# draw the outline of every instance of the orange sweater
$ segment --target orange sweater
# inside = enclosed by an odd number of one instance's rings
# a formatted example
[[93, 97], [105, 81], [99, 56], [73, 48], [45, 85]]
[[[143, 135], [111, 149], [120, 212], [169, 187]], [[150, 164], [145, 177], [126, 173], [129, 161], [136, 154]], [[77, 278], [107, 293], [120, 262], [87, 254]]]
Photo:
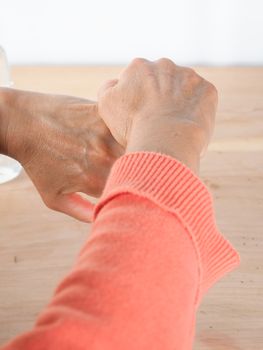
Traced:
[[185, 166], [175, 159], [165, 155], [147, 152], [125, 154], [114, 164], [103, 194], [95, 209], [93, 226], [91, 234], [80, 253], [75, 266], [58, 287], [51, 302], [40, 315], [33, 330], [20, 336], [0, 349], [5, 350], [176, 350], [187, 350], [192, 348], [194, 335], [196, 310], [204, 294], [218, 279], [238, 265], [239, 257], [237, 253], [216, 228], [211, 197], [205, 185]]

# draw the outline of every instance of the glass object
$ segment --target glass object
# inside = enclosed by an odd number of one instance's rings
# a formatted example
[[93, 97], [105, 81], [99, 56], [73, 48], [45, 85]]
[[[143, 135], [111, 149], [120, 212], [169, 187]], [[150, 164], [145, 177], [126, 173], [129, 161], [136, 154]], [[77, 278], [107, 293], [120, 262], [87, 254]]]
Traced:
[[[22, 168], [20, 164], [15, 160], [6, 156], [2, 155], [0, 155], [0, 184], [7, 182], [13, 179], [18, 176], [21, 171]], [[4, 49], [0, 46], [0, 87], [8, 87], [12, 86], [12, 83], [10, 79], [10, 75], [9, 68], [6, 56]]]

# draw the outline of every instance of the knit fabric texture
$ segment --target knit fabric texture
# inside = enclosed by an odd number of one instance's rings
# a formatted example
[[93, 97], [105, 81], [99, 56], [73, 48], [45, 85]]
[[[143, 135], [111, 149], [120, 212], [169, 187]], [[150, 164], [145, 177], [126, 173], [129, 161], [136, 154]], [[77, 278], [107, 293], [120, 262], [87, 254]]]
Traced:
[[40, 314], [33, 329], [19, 336], [0, 348], [4, 350], [172, 350], [191, 350], [194, 342], [196, 311], [205, 293], [215, 282], [239, 264], [239, 256], [229, 242], [225, 239], [216, 226], [211, 196], [205, 185], [184, 165], [175, 159], [166, 155], [148, 152], [137, 152], [125, 155], [115, 162], [110, 174], [102, 196], [95, 208], [91, 233], [80, 252], [76, 262], [69, 273], [58, 286], [51, 301]]

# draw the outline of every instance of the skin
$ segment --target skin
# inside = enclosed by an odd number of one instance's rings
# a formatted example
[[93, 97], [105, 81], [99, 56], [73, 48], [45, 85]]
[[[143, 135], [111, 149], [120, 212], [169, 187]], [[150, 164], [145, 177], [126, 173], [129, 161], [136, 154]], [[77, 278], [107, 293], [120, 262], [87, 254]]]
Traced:
[[47, 95], [0, 88], [0, 152], [16, 159], [22, 164], [48, 207], [55, 210], [60, 211], [80, 220], [88, 222], [92, 217], [92, 208], [90, 203], [77, 193], [80, 192], [94, 196], [99, 196], [103, 189], [111, 167], [116, 159], [126, 152], [146, 151], [163, 153], [172, 156], [187, 165], [194, 173], [198, 174], [200, 157], [205, 152], [213, 131], [217, 102], [217, 92], [214, 86], [201, 77], [191, 69], [177, 66], [170, 59], [163, 59], [153, 62], [142, 59], [135, 59], [121, 74], [119, 79], [108, 81], [100, 88], [98, 105], [89, 101], [71, 97]]
[[37, 189], [44, 202], [49, 208], [62, 212], [82, 221], [87, 222], [91, 221], [92, 215], [92, 207], [88, 200], [81, 196], [79, 192], [96, 197], [101, 194], [111, 167], [115, 160], [123, 154], [124, 150], [114, 139], [102, 119], [99, 117], [96, 104], [86, 100], [72, 97], [48, 95], [9, 89], [0, 89], [0, 153], [10, 156], [18, 160], [22, 165]]
[[200, 157], [205, 152], [213, 131], [217, 104], [217, 91], [213, 85], [201, 77], [192, 69], [177, 66], [170, 60], [165, 58], [152, 62], [142, 59], [136, 59], [120, 74], [119, 79], [108, 81], [100, 88], [98, 96], [98, 107], [99, 113], [109, 128], [114, 137], [128, 152], [143, 151], [149, 151], [167, 154], [179, 160], [188, 166], [194, 173], [198, 174]]

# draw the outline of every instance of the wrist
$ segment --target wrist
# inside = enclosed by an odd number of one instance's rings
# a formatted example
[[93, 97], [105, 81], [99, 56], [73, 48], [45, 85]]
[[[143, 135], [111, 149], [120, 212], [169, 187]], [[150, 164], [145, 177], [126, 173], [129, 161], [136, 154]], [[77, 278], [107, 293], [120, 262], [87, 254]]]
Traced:
[[154, 152], [168, 155], [178, 160], [184, 164], [196, 174], [200, 173], [199, 172], [200, 156], [202, 149], [201, 141], [202, 137], [202, 131], [200, 128], [193, 124], [182, 122], [168, 122], [159, 119], [159, 121], [145, 122], [136, 123], [132, 128], [129, 139], [127, 144], [126, 153], [144, 151]]

